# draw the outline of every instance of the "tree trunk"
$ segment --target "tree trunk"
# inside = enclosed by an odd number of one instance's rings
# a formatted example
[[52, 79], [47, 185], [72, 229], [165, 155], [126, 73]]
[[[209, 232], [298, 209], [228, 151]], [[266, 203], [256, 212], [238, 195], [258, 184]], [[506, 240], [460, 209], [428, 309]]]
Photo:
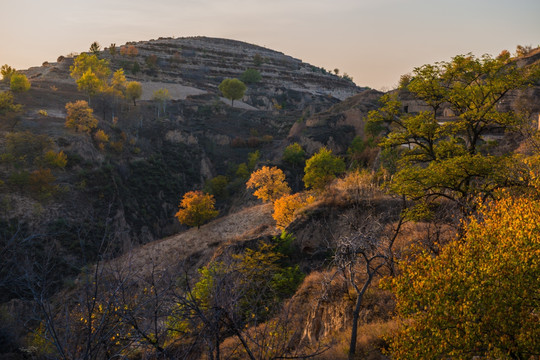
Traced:
[[358, 328], [358, 324], [359, 314], [363, 297], [371, 282], [374, 274], [368, 274], [368, 278], [359, 292], [357, 286], [354, 286], [357, 293], [357, 298], [355, 308], [353, 314], [353, 320], [348, 358], [350, 360], [354, 359], [356, 351], [357, 334]]

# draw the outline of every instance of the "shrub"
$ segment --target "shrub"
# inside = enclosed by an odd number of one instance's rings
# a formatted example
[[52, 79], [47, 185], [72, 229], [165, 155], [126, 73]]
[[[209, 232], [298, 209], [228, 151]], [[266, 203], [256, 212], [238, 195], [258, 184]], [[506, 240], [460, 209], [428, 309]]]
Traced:
[[262, 78], [261, 74], [258, 70], [254, 69], [248, 69], [240, 76], [240, 80], [244, 82], [244, 83], [253, 84], [260, 82]]
[[67, 156], [62, 150], [58, 153], [54, 152], [53, 150], [49, 150], [43, 155], [44, 162], [47, 166], [51, 167], [64, 168], [67, 164]]
[[98, 124], [98, 120], [93, 116], [93, 110], [89, 107], [87, 102], [83, 100], [80, 100], [73, 103], [67, 103], [66, 106], [67, 113], [65, 125], [68, 128], [75, 129], [76, 132], [80, 131], [90, 133], [92, 129], [96, 128]]
[[17, 73], [13, 73], [11, 77], [10, 82], [10, 89], [14, 92], [24, 92], [29, 90], [31, 86], [31, 85], [27, 78], [24, 74]]

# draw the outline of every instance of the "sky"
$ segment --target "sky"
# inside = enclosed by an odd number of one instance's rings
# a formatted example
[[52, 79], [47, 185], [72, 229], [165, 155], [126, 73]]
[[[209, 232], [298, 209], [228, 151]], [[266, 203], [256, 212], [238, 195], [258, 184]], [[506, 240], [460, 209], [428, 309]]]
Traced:
[[87, 51], [91, 43], [96, 41], [105, 47], [112, 43], [121, 45], [129, 41], [139, 41], [168, 37], [203, 36], [234, 39], [266, 47], [292, 56], [310, 64], [332, 70], [336, 68], [352, 76], [356, 84], [382, 90], [389, 90], [396, 86], [401, 75], [412, 72], [415, 67], [438, 61], [449, 61], [455, 55], [472, 53], [478, 56], [485, 54], [497, 55], [504, 49], [514, 52], [517, 45], [540, 46], [540, 0], [273, 0], [13, 0], [1, 0], [2, 18], [0, 22], [0, 64], [8, 64], [18, 70], [40, 65], [45, 61], [54, 62], [59, 55]]

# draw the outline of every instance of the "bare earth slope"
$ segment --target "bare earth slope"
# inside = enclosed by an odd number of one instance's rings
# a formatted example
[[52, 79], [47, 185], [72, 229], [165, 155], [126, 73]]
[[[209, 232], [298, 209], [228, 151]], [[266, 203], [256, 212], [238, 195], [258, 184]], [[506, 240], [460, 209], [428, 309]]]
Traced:
[[243, 209], [238, 212], [222, 217], [200, 227], [200, 229], [194, 228], [166, 238], [152, 242], [135, 249], [117, 260], [122, 266], [128, 266], [137, 270], [142, 278], [153, 270], [160, 272], [184, 262], [195, 262], [193, 269], [204, 266], [214, 253], [215, 249], [222, 243], [253, 239], [261, 237], [278, 235], [279, 231], [275, 227], [275, 223], [271, 215], [272, 204], [263, 204]]

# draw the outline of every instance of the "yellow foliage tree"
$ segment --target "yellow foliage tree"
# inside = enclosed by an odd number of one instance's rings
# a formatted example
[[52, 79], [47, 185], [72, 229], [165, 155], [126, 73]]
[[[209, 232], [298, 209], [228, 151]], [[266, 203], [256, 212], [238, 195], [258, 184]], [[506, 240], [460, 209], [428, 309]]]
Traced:
[[540, 324], [538, 319], [540, 303], [540, 201], [529, 198], [512, 198], [507, 196], [493, 205], [480, 207], [480, 220], [472, 219], [465, 227], [465, 237], [448, 244], [436, 258], [426, 252], [409, 261], [402, 263], [402, 274], [390, 282], [396, 296], [398, 313], [405, 320], [403, 327], [391, 341], [390, 351], [393, 359], [442, 359], [446, 358], [465, 359], [477, 358], [496, 359], [533, 359], [540, 353]]
[[45, 153], [43, 157], [44, 161], [45, 164], [51, 167], [62, 168], [64, 168], [67, 164], [67, 156], [62, 150], [58, 153], [52, 150], [50, 150]]
[[262, 168], [252, 173], [250, 178], [246, 184], [248, 189], [255, 188], [254, 195], [258, 198], [264, 201], [271, 201], [273, 202], [284, 195], [288, 194], [292, 191], [285, 180], [285, 175], [282, 170], [276, 167], [271, 167], [263, 166]]
[[293, 221], [297, 211], [313, 202], [315, 198], [302, 193], [295, 193], [297, 194], [285, 195], [274, 201], [274, 208], [273, 217], [276, 222], [277, 228], [284, 229]]
[[184, 194], [183, 198], [180, 203], [179, 210], [175, 215], [180, 223], [190, 226], [195, 226], [199, 229], [202, 224], [217, 216], [219, 212], [214, 208], [215, 202], [213, 195], [205, 194], [200, 191], [191, 191]]
[[21, 74], [16, 72], [11, 76], [10, 81], [10, 89], [14, 92], [24, 92], [29, 90], [31, 86], [30, 82], [24, 74]]
[[80, 100], [73, 103], [67, 103], [65, 108], [66, 108], [67, 113], [65, 125], [67, 128], [71, 128], [78, 132], [79, 131], [86, 132], [88, 133], [98, 125], [98, 121], [93, 115], [93, 110], [89, 107], [87, 102], [83, 100]]
[[136, 100], [140, 98], [142, 95], [142, 84], [136, 81], [132, 81], [127, 83], [126, 90], [126, 98], [133, 101], [134, 106], [136, 106]]

